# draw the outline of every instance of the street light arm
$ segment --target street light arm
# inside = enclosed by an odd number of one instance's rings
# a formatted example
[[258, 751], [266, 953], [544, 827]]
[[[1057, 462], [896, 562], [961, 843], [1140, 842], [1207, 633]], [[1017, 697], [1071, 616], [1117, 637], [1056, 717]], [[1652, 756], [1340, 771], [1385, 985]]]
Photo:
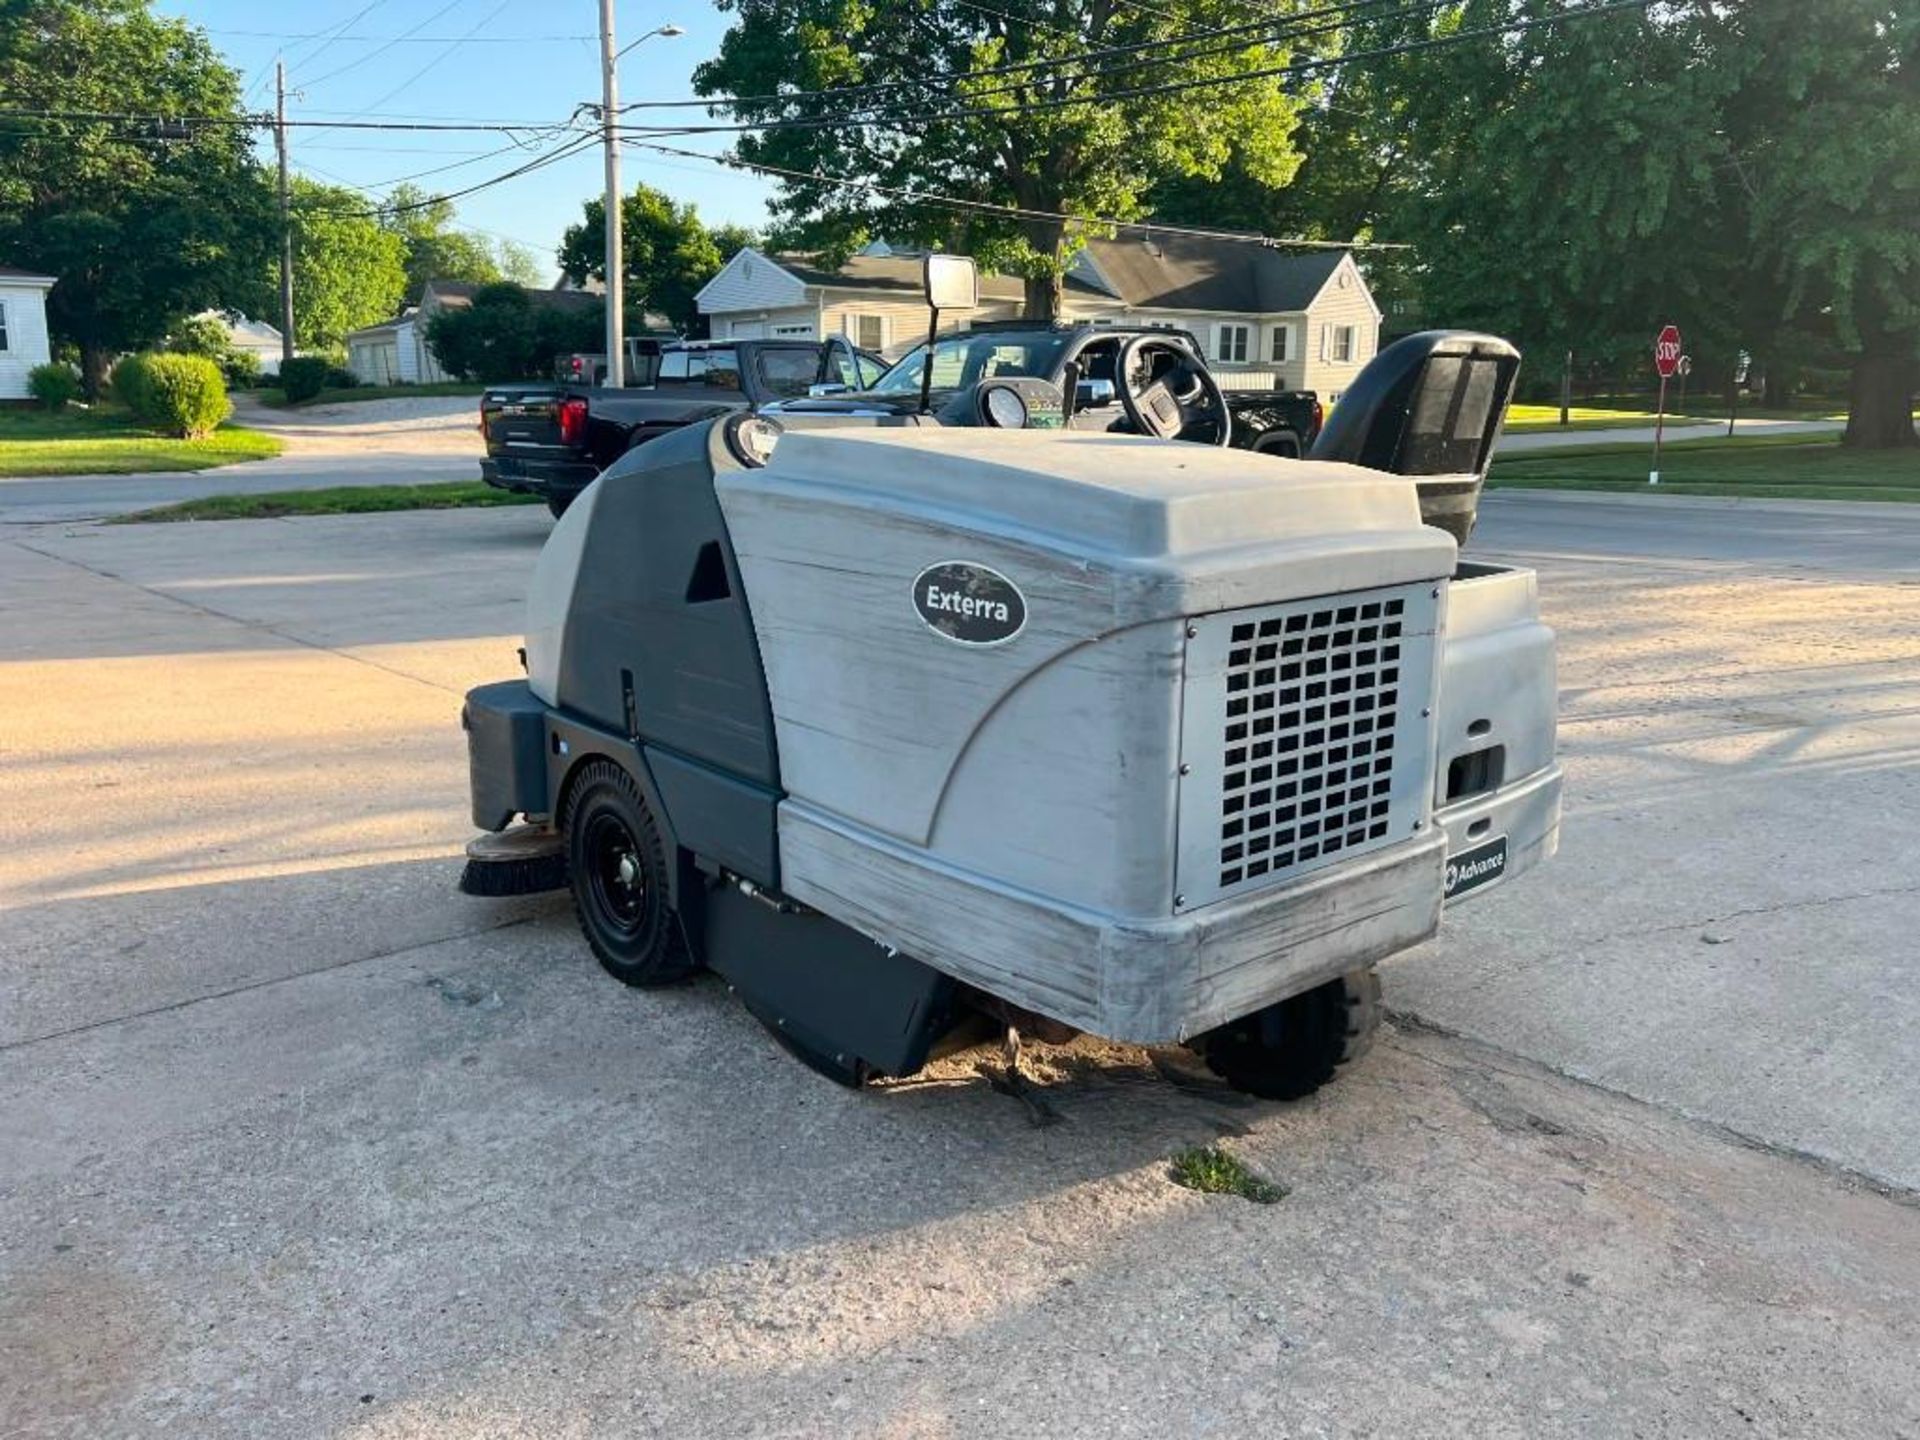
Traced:
[[677, 37], [685, 33], [682, 27], [669, 22], [637, 38], [616, 52], [614, 59], [617, 60], [647, 40], [656, 36], [667, 38]]

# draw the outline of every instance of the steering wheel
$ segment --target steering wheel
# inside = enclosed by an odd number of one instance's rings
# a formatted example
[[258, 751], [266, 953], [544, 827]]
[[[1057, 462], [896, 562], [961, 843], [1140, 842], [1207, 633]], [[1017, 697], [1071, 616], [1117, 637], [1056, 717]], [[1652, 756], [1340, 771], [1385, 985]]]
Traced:
[[[1231, 441], [1231, 414], [1222, 389], [1200, 360], [1178, 342], [1150, 335], [1138, 335], [1122, 343], [1115, 364], [1117, 394], [1128, 421], [1138, 433], [1162, 438], [1201, 441], [1225, 448]], [[1204, 426], [1208, 432], [1204, 437], [1196, 432]]]

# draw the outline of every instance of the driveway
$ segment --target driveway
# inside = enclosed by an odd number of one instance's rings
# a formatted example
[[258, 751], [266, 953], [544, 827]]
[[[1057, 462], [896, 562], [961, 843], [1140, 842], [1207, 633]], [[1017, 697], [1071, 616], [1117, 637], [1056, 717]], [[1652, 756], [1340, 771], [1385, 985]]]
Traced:
[[[1036, 1058], [1060, 1124], [1037, 1129], [970, 1051], [916, 1079], [852, 1096], [796, 1067], [715, 983], [630, 993], [593, 967], [560, 898], [482, 903], [454, 891], [467, 797], [458, 698], [467, 685], [512, 673], [528, 566], [550, 523], [530, 509], [157, 527], [16, 527], [0, 535], [0, 601], [25, 624], [0, 637], [0, 797], [15, 827], [0, 872], [0, 1434], [245, 1436], [968, 1435], [1891, 1435], [1920, 1433], [1920, 1172], [1912, 876], [1919, 593], [1833, 543], [1813, 568], [1730, 547], [1725, 514], [1686, 506], [1663, 517], [1685, 540], [1638, 555], [1632, 526], [1594, 526], [1576, 554], [1538, 545], [1567, 507], [1510, 494], [1489, 502], [1485, 553], [1545, 553], [1542, 595], [1562, 638], [1567, 827], [1559, 862], [1452, 912], [1444, 939], [1385, 970], [1398, 1028], [1322, 1097], [1285, 1107], [1171, 1085], [1141, 1052], [1083, 1043]], [[1220, 1140], [1291, 1193], [1269, 1208], [1172, 1187], [1164, 1159], [1179, 1146]]]

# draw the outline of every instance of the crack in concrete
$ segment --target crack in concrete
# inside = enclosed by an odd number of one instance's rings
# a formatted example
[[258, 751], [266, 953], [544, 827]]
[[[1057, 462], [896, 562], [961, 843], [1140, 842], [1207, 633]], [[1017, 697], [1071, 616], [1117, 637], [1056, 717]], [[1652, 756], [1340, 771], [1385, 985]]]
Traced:
[[[1601, 1096], [1681, 1121], [1692, 1128], [1741, 1147], [1807, 1166], [1843, 1182], [1856, 1185], [1904, 1207], [1920, 1211], [1920, 1188], [1903, 1184], [1794, 1145], [1769, 1140], [1681, 1106], [1655, 1101], [1552, 1063], [1508, 1049], [1412, 1012], [1384, 1006], [1385, 1017], [1398, 1027], [1475, 1047], [1493, 1056], [1507, 1057]], [[1484, 1063], [1455, 1064], [1402, 1047], [1395, 1047], [1434, 1068], [1467, 1076], [1490, 1071], [1517, 1080], [1538, 1082], [1523, 1069]]]
[[8, 537], [6, 543], [30, 553], [79, 570], [86, 574], [128, 587], [156, 599], [204, 616], [236, 624], [250, 631], [271, 635], [288, 643], [372, 668], [384, 674], [431, 688], [440, 693], [463, 696], [463, 692], [357, 654], [280, 629], [268, 623], [251, 619], [177, 596], [61, 554], [34, 546], [21, 539]]
[[0, 1055], [199, 1005], [357, 966], [460, 940], [469, 939], [531, 923], [536, 916], [522, 916], [515, 919], [415, 941], [378, 952], [346, 958], [324, 966], [247, 982], [140, 1010], [18, 1040], [0, 1043]]

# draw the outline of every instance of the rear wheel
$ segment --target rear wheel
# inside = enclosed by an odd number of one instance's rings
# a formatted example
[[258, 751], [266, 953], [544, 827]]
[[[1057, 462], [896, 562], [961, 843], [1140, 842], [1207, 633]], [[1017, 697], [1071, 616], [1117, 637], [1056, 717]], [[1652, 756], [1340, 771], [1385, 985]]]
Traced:
[[677, 918], [668, 906], [668, 855], [661, 832], [633, 778], [620, 766], [608, 760], [589, 760], [570, 790], [559, 826], [567, 839], [569, 881], [580, 926], [600, 964], [617, 979], [630, 986], [649, 987], [681, 981], [699, 967], [688, 953]]
[[1371, 1046], [1381, 1010], [1379, 977], [1371, 968], [1358, 970], [1246, 1016], [1196, 1038], [1193, 1044], [1209, 1068], [1236, 1089], [1265, 1098], [1287, 1100], [1302, 1098], [1333, 1079], [1339, 1066], [1360, 1058]]

